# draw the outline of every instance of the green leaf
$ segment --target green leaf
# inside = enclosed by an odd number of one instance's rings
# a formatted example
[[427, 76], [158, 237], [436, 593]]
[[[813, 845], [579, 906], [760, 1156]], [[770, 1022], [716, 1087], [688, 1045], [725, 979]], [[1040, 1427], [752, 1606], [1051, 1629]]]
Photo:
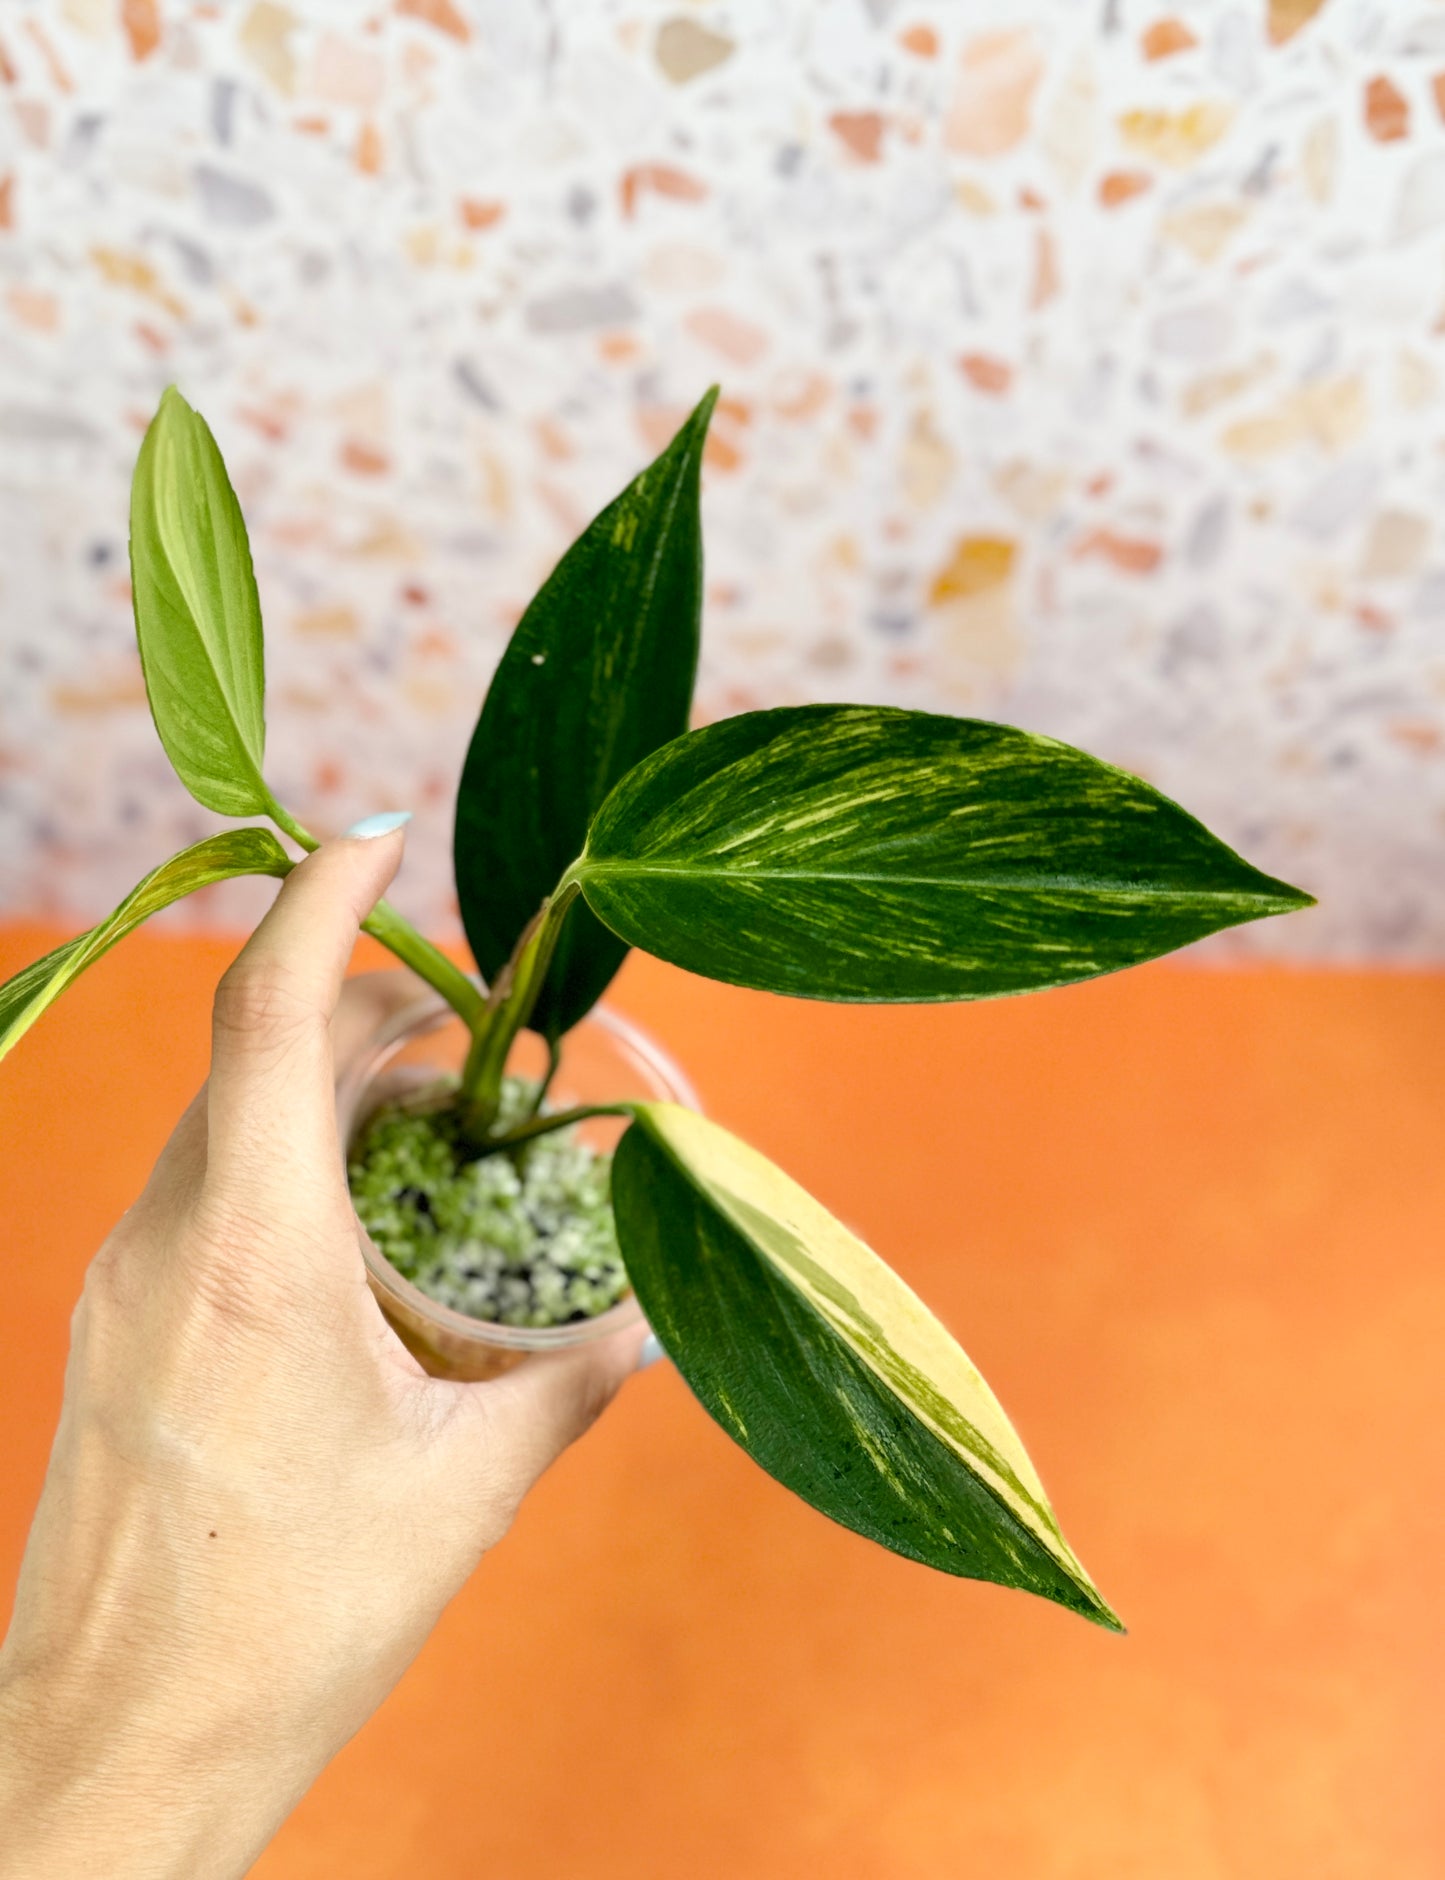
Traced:
[[[464, 767], [458, 797], [454, 847], [457, 889], [465, 931], [479, 970], [489, 983], [496, 978], [524, 928], [583, 845], [589, 821], [615, 782], [641, 759], [687, 727], [698, 654], [702, 575], [699, 481], [703, 448], [717, 388], [709, 392], [661, 455], [600, 514], [564, 556], [515, 629], [488, 691]], [[579, 903], [568, 919], [529, 1024], [553, 1040], [583, 1017], [604, 990], [625, 957], [626, 947]]]
[[244, 828], [218, 833], [178, 853], [147, 875], [100, 924], [37, 960], [0, 987], [0, 1059], [79, 974], [148, 917], [199, 888], [232, 877], [255, 874], [284, 877], [293, 865], [273, 835], [262, 829]]
[[1113, 1629], [1122, 1629], [1064, 1539], [1024, 1447], [988, 1386], [946, 1329], [877, 1255], [756, 1150], [689, 1110], [670, 1104], [642, 1104], [613, 1161], [613, 1198], [623, 1258], [645, 1315], [687, 1382], [718, 1423], [770, 1474], [831, 1518], [901, 1554], [948, 1572], [1038, 1593]]
[[261, 616], [245, 525], [219, 450], [203, 420], [172, 386], [166, 391], [142, 444], [132, 483], [130, 541], [134, 615], [147, 694], [160, 739], [179, 777], [198, 802], [220, 813], [239, 816], [268, 813], [271, 799], [262, 778], [264, 747], [264, 672]]
[[594, 912], [624, 940], [697, 974], [785, 994], [836, 1000], [921, 1002], [989, 997], [1069, 983], [1154, 958], [1223, 928], [1310, 904], [1310, 896], [1256, 871], [1174, 803], [1140, 780], [1055, 740], [996, 724], [885, 708], [823, 705], [746, 714], [686, 735], [652, 755], [619, 783], [599, 812], [572, 872]]

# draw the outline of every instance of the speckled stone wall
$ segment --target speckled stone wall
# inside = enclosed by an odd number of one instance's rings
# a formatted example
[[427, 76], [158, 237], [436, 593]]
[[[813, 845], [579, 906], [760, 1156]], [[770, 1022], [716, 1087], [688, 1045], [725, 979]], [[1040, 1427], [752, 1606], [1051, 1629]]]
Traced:
[[[318, 829], [401, 804], [419, 813], [399, 899], [439, 932], [450, 927], [449, 797], [486, 678], [522, 605], [568, 539], [648, 456], [712, 379], [725, 386], [705, 477], [709, 570], [701, 714], [847, 696], [1002, 717], [1066, 737], [1151, 777], [1267, 866], [1317, 891], [1320, 911], [1253, 930], [1234, 945], [1308, 954], [1426, 957], [1445, 953], [1445, 544], [1435, 520], [1445, 478], [1445, 6], [1434, 0], [932, 3], [922, 0], [406, 0], [375, 7], [330, 0], [0, 0], [0, 898], [9, 908], [95, 914], [159, 857], [211, 826], [171, 779], [149, 725], [129, 629], [123, 529], [130, 461], [162, 386], [175, 379], [217, 429], [250, 521], [268, 624], [272, 783]], [[250, 885], [178, 918], [242, 918]]]

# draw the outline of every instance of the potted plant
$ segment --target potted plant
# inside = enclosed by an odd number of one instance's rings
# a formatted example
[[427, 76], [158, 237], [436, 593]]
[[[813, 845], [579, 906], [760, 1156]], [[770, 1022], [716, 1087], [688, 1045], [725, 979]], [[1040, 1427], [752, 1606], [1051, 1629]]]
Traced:
[[[702, 1405], [761, 1466], [832, 1518], [919, 1562], [1039, 1593], [1113, 1629], [1119, 1624], [1064, 1539], [1033, 1467], [998, 1403], [951, 1335], [882, 1260], [766, 1158], [689, 1107], [680, 1074], [597, 1003], [631, 946], [718, 981], [812, 999], [919, 1002], [987, 998], [1062, 985], [1155, 958], [1218, 929], [1308, 905], [1311, 897], [1259, 872], [1148, 784], [1055, 740], [998, 724], [890, 708], [826, 704], [754, 712], [689, 731], [701, 604], [700, 464], [715, 392], [709, 392], [662, 453], [571, 546], [516, 628], [485, 698], [460, 781], [455, 826], [456, 893], [479, 976], [466, 974], [383, 901], [365, 926], [431, 988], [343, 1077], [337, 1103], [373, 1289], [391, 1321], [428, 1368], [475, 1377], [542, 1345], [600, 1334], [641, 1309]], [[134, 611], [148, 697], [162, 744], [193, 797], [224, 816], [265, 817], [304, 851], [317, 841], [265, 783], [262, 622], [245, 527], [220, 454], [205, 423], [173, 389], [165, 393], [136, 463], [130, 516]], [[157, 867], [107, 918], [0, 987], [1, 1053], [88, 964], [153, 912], [206, 883], [249, 872], [283, 877], [294, 863], [275, 835], [255, 824], [210, 836]]]

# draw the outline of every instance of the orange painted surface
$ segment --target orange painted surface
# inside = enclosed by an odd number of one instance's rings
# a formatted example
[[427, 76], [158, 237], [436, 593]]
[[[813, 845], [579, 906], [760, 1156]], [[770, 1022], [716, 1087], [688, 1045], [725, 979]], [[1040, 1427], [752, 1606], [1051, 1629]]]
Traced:
[[[1435, 1880], [1445, 1870], [1443, 1541], [1445, 1497], [1445, 977], [1154, 968], [1062, 993], [966, 1009], [840, 1009], [734, 993], [634, 960], [617, 999], [690, 1067], [713, 1114], [770, 1153], [880, 1247], [956, 1329], [1022, 1428], [1073, 1543], [1132, 1629], [1117, 1640], [1037, 1601], [927, 1572], [833, 1528], [763, 1477], [658, 1366], [544, 1482], [386, 1706], [327, 1772], [256, 1870], [258, 1880], [476, 1880], [789, 1880], [816, 1871], [843, 1880]], [[89, 1252], [130, 1197], [203, 1068], [207, 998], [228, 946], [141, 936], [124, 943], [47, 1017], [0, 1073], [0, 1140], [8, 1229], [1, 1385], [0, 1602], [7, 1599], [58, 1409], [68, 1314]], [[0, 975], [56, 937], [17, 929], [0, 935]]]

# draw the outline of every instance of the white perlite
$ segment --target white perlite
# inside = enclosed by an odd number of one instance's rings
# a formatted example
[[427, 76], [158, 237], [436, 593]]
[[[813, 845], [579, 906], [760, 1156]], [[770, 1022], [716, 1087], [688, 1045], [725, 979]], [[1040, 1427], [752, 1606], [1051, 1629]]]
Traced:
[[[349, 1179], [356, 1212], [376, 1245], [397, 1270], [435, 1300], [472, 1317], [513, 1326], [543, 1327], [593, 1317], [618, 1302], [629, 1284], [617, 1242], [610, 1200], [611, 1157], [589, 1147], [571, 1126], [538, 1138], [514, 1155], [499, 1153], [459, 1163], [457, 1118], [452, 1110], [417, 1107], [385, 1106], [370, 1120], [351, 1153]], [[508, 1078], [500, 1117], [505, 1125], [526, 1116], [536, 1087]]]

